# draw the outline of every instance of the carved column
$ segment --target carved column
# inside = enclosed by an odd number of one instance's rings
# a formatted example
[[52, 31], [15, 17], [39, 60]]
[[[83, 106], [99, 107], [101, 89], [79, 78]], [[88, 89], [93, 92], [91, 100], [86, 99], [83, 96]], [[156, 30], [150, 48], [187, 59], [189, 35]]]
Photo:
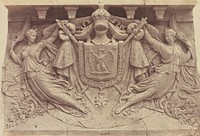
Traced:
[[163, 7], [157, 6], [159, 7], [153, 7], [153, 8], [155, 11], [156, 19], [159, 20], [164, 18], [165, 11], [167, 8], [168, 7]]
[[38, 18], [41, 19], [45, 20], [46, 19], [47, 11], [49, 8], [50, 7], [45, 7], [47, 6], [43, 7], [35, 7], [36, 10], [38, 15]]
[[69, 19], [73, 19], [76, 18], [76, 13], [78, 9], [78, 6], [66, 6], [64, 7], [67, 12], [68, 16]]
[[125, 9], [126, 13], [128, 19], [133, 19], [135, 14], [135, 10], [136, 11], [138, 7], [125, 7], [127, 6], [123, 7]]

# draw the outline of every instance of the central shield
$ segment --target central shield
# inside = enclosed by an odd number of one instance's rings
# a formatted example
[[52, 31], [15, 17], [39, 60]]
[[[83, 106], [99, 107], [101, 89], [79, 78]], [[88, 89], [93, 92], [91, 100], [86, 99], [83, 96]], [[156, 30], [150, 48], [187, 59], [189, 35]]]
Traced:
[[80, 76], [82, 81], [90, 86], [97, 87], [101, 89], [107, 87], [111, 86], [115, 84], [120, 81], [122, 74], [122, 65], [120, 65], [122, 61], [122, 50], [120, 50], [120, 46], [117, 44], [112, 44], [101, 46], [103, 45], [94, 45], [91, 43], [88, 44], [84, 43], [79, 48], [79, 70]]
[[118, 46], [116, 45], [99, 46], [93, 45], [85, 45], [84, 48], [85, 69], [85, 73], [86, 77], [92, 79], [92, 80], [101, 81], [109, 80], [117, 76], [117, 70], [118, 50]]

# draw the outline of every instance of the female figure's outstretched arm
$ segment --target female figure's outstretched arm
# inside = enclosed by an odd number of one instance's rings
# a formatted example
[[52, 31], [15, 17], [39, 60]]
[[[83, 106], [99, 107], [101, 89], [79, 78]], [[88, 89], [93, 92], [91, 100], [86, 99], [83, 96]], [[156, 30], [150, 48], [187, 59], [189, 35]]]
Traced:
[[157, 40], [151, 36], [151, 35], [145, 27], [144, 30], [144, 34], [145, 32], [144, 36], [145, 40], [149, 43], [151, 48], [159, 53], [160, 53], [160, 56], [161, 54], [163, 60], [171, 60], [172, 58], [173, 50], [168, 47], [168, 46], [164, 44], [160, 41]]
[[79, 46], [80, 45], [79, 41], [75, 38], [69, 30], [70, 29], [64, 28], [63, 31], [64, 31], [66, 35], [68, 35], [71, 40], [77, 45]]
[[57, 25], [55, 29], [53, 32], [50, 37], [46, 39], [47, 41], [52, 43], [55, 42], [56, 38], [57, 39], [59, 27]]
[[[73, 32], [74, 34], [76, 30], [76, 29], [75, 25], [71, 23], [69, 23], [69, 22], [65, 20], [65, 21], [56, 20], [59, 27], [64, 31], [67, 36], [69, 36], [69, 37], [72, 41], [73, 42], [78, 46], [80, 45], [79, 41], [71, 34], [73, 33], [69, 31], [72, 30]], [[66, 25], [67, 23], [67, 27]]]

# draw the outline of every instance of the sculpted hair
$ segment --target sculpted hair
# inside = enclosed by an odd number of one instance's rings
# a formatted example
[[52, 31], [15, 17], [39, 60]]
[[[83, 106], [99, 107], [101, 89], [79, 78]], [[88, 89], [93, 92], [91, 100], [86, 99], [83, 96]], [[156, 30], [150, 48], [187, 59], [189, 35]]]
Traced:
[[28, 37], [33, 33], [37, 33], [37, 29], [28, 29], [25, 34], [26, 38]]
[[165, 36], [167, 34], [169, 34], [174, 37], [176, 37], [176, 32], [172, 29], [166, 28], [164, 32]]

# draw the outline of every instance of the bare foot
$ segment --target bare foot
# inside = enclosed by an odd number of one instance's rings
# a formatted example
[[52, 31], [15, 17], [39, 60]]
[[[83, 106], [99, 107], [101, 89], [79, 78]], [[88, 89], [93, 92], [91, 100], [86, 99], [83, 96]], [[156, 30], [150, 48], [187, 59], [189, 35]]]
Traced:
[[80, 105], [79, 109], [82, 113], [87, 114], [88, 112], [85, 107], [81, 106]]
[[128, 101], [131, 99], [133, 99], [131, 98], [135, 96], [136, 95], [132, 93], [130, 94], [126, 94], [121, 97], [121, 100]]

